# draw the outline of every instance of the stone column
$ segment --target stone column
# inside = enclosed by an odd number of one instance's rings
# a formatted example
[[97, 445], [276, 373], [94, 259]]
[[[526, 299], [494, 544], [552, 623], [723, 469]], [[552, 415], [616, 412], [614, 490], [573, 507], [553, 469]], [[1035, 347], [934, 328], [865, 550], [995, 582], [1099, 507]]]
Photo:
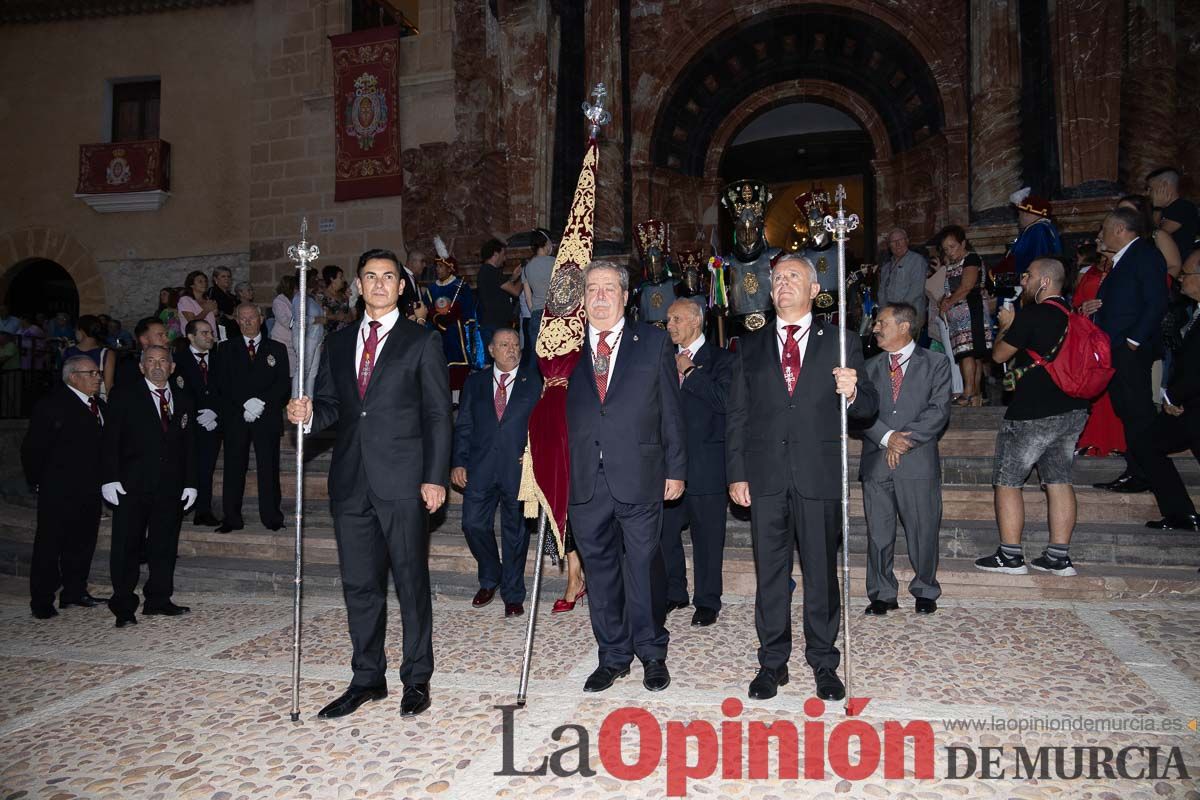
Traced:
[[1019, 49], [1018, 0], [971, 0], [971, 72], [972, 76], [970, 108], [972, 129], [971, 138], [971, 211], [974, 218], [1009, 217], [1008, 194], [1020, 187], [1021, 166], [1019, 106], [1021, 87], [1021, 70]]
[[600, 141], [594, 236], [596, 241], [625, 242], [627, 238], [624, 222], [625, 156], [623, 95], [624, 88], [621, 78], [622, 43], [619, 0], [587, 0], [585, 45], [586, 51], [586, 79], [588, 92], [598, 82], [603, 82], [607, 90], [606, 106], [613, 119], [602, 129]]
[[1120, 107], [1122, 37], [1125, 14], [1123, 0], [1048, 0], [1057, 113], [1061, 186], [1067, 196], [1090, 196], [1117, 192]]
[[1121, 135], [1123, 163], [1122, 175], [1129, 190], [1142, 192], [1145, 176], [1155, 168], [1175, 164], [1178, 157], [1177, 132], [1179, 121], [1176, 116], [1177, 91], [1176, 74], [1176, 0], [1127, 0], [1127, 63], [1122, 89], [1122, 116]]

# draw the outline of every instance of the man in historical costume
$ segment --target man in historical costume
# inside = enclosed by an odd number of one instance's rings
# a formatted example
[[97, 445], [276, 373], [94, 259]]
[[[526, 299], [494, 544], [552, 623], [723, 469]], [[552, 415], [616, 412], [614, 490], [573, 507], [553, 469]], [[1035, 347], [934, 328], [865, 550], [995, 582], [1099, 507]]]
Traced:
[[635, 291], [634, 305], [638, 320], [665, 330], [668, 308], [676, 298], [676, 282], [670, 276], [667, 261], [670, 245], [670, 225], [662, 221], [652, 219], [637, 223], [635, 241], [643, 271], [641, 283]]
[[666, 333], [647, 323], [627, 321], [623, 313], [629, 298], [627, 271], [611, 262], [592, 261], [585, 270], [584, 305], [587, 320], [583, 351], [569, 379], [566, 401], [566, 417], [570, 455], [569, 518], [578, 550], [587, 570], [589, 606], [593, 632], [598, 645], [598, 667], [585, 682], [585, 692], [602, 692], [627, 673], [636, 655], [644, 667], [643, 684], [648, 691], [662, 691], [671, 683], [666, 661], [669, 634], [665, 628], [665, 570], [661, 545], [663, 503], [677, 500], [683, 493], [687, 470], [686, 443], [674, 349]]
[[772, 196], [765, 183], [748, 180], [738, 180], [726, 186], [720, 202], [731, 216], [734, 227], [734, 239], [732, 253], [721, 257], [728, 270], [727, 291], [730, 303], [730, 315], [740, 320], [742, 330], [753, 331], [763, 327], [771, 310], [770, 286], [772, 261], [780, 252], [778, 248], [771, 248], [765, 238], [765, 215]]
[[445, 358], [449, 371], [450, 388], [456, 401], [470, 371], [483, 367], [477, 308], [474, 292], [464, 279], [458, 276], [458, 264], [439, 237], [435, 237], [435, 247], [437, 255], [435, 259], [436, 279], [428, 285], [425, 291], [430, 320], [441, 334]]
[[700, 250], [676, 250], [674, 254], [675, 262], [680, 277], [676, 287], [676, 297], [693, 301], [700, 309], [702, 315], [707, 316], [708, 307], [707, 266], [707, 256]]
[[1051, 218], [1050, 201], [1033, 193], [1029, 187], [1025, 187], [1010, 195], [1010, 203], [1017, 210], [1019, 233], [1005, 257], [992, 271], [997, 275], [1011, 273], [1016, 280], [1035, 260], [1044, 256], [1053, 256], [1062, 253], [1062, 245], [1059, 233]]
[[340, 330], [328, 337], [313, 398], [301, 397], [287, 404], [290, 422], [306, 424], [306, 433], [338, 424], [329, 477], [328, 486], [353, 655], [353, 676], [349, 689], [319, 712], [323, 718], [343, 717], [357, 710], [363, 703], [387, 697], [385, 642], [389, 567], [399, 602], [403, 627], [403, 659], [399, 671], [404, 687], [400, 709], [401, 716], [416, 716], [430, 707], [429, 681], [433, 672], [432, 615], [429, 580], [427, 516], [445, 503], [451, 456], [450, 396], [444, 359], [435, 333], [402, 317], [398, 304], [405, 279], [396, 254], [386, 250], [370, 250], [359, 256], [357, 281], [367, 307], [361, 323]]
[[736, 355], [727, 409], [726, 454], [730, 496], [736, 504], [751, 508], [757, 586], [755, 615], [760, 668], [749, 689], [751, 699], [771, 699], [788, 680], [787, 666], [792, 648], [790, 574], [797, 544], [803, 569], [803, 611], [806, 660], [814, 672], [818, 697], [841, 700], [846, 692], [836, 672], [841, 658], [836, 645], [840, 605], [836, 560], [841, 530], [839, 447], [840, 409], [838, 394], [847, 398], [849, 418], [869, 422], [878, 410], [878, 395], [871, 381], [859, 381], [865, 362], [857, 344], [847, 344], [847, 368], [840, 368], [837, 328], [814, 319], [812, 303], [821, 291], [817, 269], [803, 257], [787, 253], [776, 262], [771, 280], [771, 295], [777, 315], [774, 324], [742, 336]]

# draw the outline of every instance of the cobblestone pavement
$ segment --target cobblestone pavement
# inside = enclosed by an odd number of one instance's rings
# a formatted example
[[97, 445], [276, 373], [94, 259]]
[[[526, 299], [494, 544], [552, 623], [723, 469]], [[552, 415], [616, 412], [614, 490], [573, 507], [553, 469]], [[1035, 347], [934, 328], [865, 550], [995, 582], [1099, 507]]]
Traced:
[[[882, 620], [856, 617], [854, 695], [871, 699], [852, 727], [838, 704], [811, 706], [812, 678], [798, 656], [792, 663], [792, 680], [772, 702], [749, 701], [744, 691], [756, 667], [752, 604], [732, 602], [714, 628], [692, 629], [685, 610], [670, 618], [672, 684], [660, 695], [642, 690], [640, 666], [602, 695], [585, 695], [581, 688], [596, 659], [585, 608], [552, 617], [542, 605], [528, 707], [512, 713], [508, 734], [500, 706], [514, 703], [526, 618], [504, 620], [501, 602], [477, 611], [462, 597], [435, 597], [435, 672], [432, 711], [412, 720], [399, 718], [399, 679], [391, 696], [339, 721], [318, 721], [316, 711], [345, 687], [350, 649], [341, 602], [324, 596], [306, 602], [302, 720], [289, 721], [291, 609], [286, 598], [245, 598], [207, 593], [176, 597], [194, 611], [182, 618], [143, 617], [137, 627], [116, 630], [106, 609], [70, 609], [48, 622], [32, 619], [20, 581], [5, 580], [0, 592], [0, 798], [441, 798], [659, 798], [684, 789], [692, 797], [765, 798], [833, 797], [962, 798], [1200, 798], [1200, 734], [1188, 727], [1200, 716], [1200, 602], [1167, 599], [1095, 602], [946, 599], [933, 617], [917, 617], [908, 606]], [[926, 720], [933, 735], [932, 757], [926, 763], [910, 741], [901, 768], [887, 769], [887, 744], [896, 725]], [[757, 759], [759, 731], [774, 722], [795, 724], [799, 753]], [[400, 617], [393, 606], [389, 630], [389, 663], [399, 664]], [[545, 760], [561, 773], [577, 773], [582, 749], [593, 775], [529, 775]], [[1035, 759], [1041, 747], [1049, 777], [1020, 764], [1021, 752]], [[1128, 748], [1122, 774], [1104, 775], [1104, 747], [1114, 771], [1123, 748]], [[982, 779], [989, 756], [1004, 779]], [[619, 709], [642, 728], [613, 725]], [[1084, 775], [1071, 779], [1079, 752]], [[683, 779], [687, 770], [712, 776]]]

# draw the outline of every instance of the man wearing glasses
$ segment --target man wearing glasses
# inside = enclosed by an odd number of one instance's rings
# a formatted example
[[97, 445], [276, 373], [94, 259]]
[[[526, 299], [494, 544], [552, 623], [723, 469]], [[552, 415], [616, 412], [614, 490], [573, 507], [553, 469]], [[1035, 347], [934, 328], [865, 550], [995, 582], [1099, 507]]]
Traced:
[[100, 480], [101, 436], [107, 408], [97, 396], [103, 374], [89, 356], [75, 356], [64, 361], [61, 383], [36, 408], [20, 450], [27, 483], [38, 493], [37, 521], [30, 572], [31, 611], [36, 618], [45, 620], [56, 616], [54, 593], [61, 588], [59, 607], [77, 606], [91, 608], [104, 601], [89, 594], [88, 577], [97, 539], [101, 509]]

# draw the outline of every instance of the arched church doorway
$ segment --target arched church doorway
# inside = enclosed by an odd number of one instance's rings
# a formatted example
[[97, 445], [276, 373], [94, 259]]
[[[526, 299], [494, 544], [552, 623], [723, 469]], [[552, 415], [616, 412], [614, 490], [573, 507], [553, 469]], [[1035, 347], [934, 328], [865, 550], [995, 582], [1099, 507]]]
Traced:
[[44, 314], [49, 317], [64, 311], [73, 319], [79, 317], [80, 297], [75, 281], [63, 266], [56, 262], [45, 258], [30, 258], [13, 265], [0, 281], [4, 303], [13, 315]]

